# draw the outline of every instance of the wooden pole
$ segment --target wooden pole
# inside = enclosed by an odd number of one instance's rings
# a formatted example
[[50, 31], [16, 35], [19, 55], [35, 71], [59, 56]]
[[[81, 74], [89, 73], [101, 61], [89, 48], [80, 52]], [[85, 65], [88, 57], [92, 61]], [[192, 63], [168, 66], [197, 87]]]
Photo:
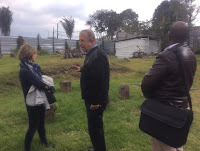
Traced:
[[54, 26], [53, 29], [53, 55], [55, 53], [54, 42]]

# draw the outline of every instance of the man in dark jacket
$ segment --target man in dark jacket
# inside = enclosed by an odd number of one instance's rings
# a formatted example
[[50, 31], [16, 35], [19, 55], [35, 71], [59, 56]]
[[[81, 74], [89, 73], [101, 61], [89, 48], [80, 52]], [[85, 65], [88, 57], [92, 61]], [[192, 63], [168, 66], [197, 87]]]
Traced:
[[107, 101], [108, 101], [109, 79], [110, 74], [109, 71], [109, 64], [108, 59], [105, 53], [102, 49], [98, 47], [95, 41], [95, 36], [92, 30], [84, 30], [80, 32], [79, 39], [79, 44], [82, 50], [86, 53], [86, 57], [82, 68], [79, 67], [74, 65], [74, 68], [76, 68], [76, 70], [81, 72], [81, 77], [80, 81], [82, 94], [82, 99], [84, 99], [87, 112], [88, 123], [88, 127], [91, 140], [94, 148], [89, 148], [90, 151], [94, 150], [95, 151], [106, 151], [105, 141], [104, 137], [103, 120], [103, 113], [106, 107]]
[[[141, 86], [143, 94], [147, 99], [152, 99], [156, 100], [165, 101], [170, 104], [182, 108], [188, 108], [188, 100], [186, 90], [184, 86], [186, 82], [188, 90], [189, 91], [192, 85], [197, 65], [195, 56], [188, 46], [186, 42], [188, 37], [189, 31], [188, 25], [185, 22], [179, 21], [174, 23], [169, 34], [169, 40], [171, 45], [158, 55], [151, 69], [147, 72], [142, 81], [142, 85]], [[152, 137], [152, 145], [153, 151], [183, 151], [183, 148], [174, 148], [168, 145], [163, 143], [156, 139]], [[182, 74], [180, 67], [178, 59], [173, 51], [178, 51], [178, 54], [181, 55], [183, 61], [185, 73], [185, 82]]]

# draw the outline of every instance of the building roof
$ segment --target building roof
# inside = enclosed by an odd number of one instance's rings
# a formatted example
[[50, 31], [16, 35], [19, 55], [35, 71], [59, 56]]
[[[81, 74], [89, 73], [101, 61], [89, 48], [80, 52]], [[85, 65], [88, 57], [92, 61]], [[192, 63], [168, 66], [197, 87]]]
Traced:
[[136, 37], [130, 38], [119, 40], [115, 40], [115, 42], [125, 41], [129, 40], [136, 39], [149, 38], [151, 40], [155, 40], [157, 39], [150, 36], [138, 36]]

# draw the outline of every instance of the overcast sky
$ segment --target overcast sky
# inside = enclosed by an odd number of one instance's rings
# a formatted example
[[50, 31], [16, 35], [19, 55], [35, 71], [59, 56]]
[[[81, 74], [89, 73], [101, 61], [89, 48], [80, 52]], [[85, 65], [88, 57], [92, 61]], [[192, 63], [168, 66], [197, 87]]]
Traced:
[[[57, 22], [58, 24], [59, 38], [66, 38], [64, 31], [60, 22], [64, 16], [68, 18], [68, 17], [72, 16], [75, 20], [75, 28], [74, 33], [72, 39], [78, 39], [78, 35], [81, 30], [88, 28], [85, 24], [88, 19], [90, 14], [92, 14], [97, 10], [105, 9], [112, 10], [118, 13], [120, 13], [125, 10], [129, 8], [136, 12], [139, 16], [139, 21], [143, 21], [151, 19], [154, 11], [157, 7], [163, 0], [0, 0], [0, 7], [4, 6], [8, 6], [13, 13], [13, 21], [11, 25], [11, 36], [18, 36], [20, 35], [26, 37], [36, 37], [38, 33], [43, 38], [52, 37], [53, 29], [57, 30]], [[200, 26], [200, 14], [195, 22], [196, 26]], [[196, 4], [200, 4], [200, 0], [196, 0]]]

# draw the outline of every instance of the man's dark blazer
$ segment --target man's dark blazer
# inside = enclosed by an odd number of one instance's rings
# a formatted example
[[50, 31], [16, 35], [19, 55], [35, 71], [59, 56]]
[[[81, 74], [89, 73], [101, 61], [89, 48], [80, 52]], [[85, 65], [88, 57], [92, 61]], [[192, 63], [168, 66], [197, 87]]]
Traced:
[[101, 105], [105, 105], [107, 103], [109, 86], [109, 76], [110, 78], [109, 64], [107, 56], [103, 50], [97, 46], [91, 49], [86, 56], [83, 67], [81, 69], [81, 79], [80, 79], [82, 95], [82, 99], [83, 99], [89, 104], [97, 105], [97, 104]]

